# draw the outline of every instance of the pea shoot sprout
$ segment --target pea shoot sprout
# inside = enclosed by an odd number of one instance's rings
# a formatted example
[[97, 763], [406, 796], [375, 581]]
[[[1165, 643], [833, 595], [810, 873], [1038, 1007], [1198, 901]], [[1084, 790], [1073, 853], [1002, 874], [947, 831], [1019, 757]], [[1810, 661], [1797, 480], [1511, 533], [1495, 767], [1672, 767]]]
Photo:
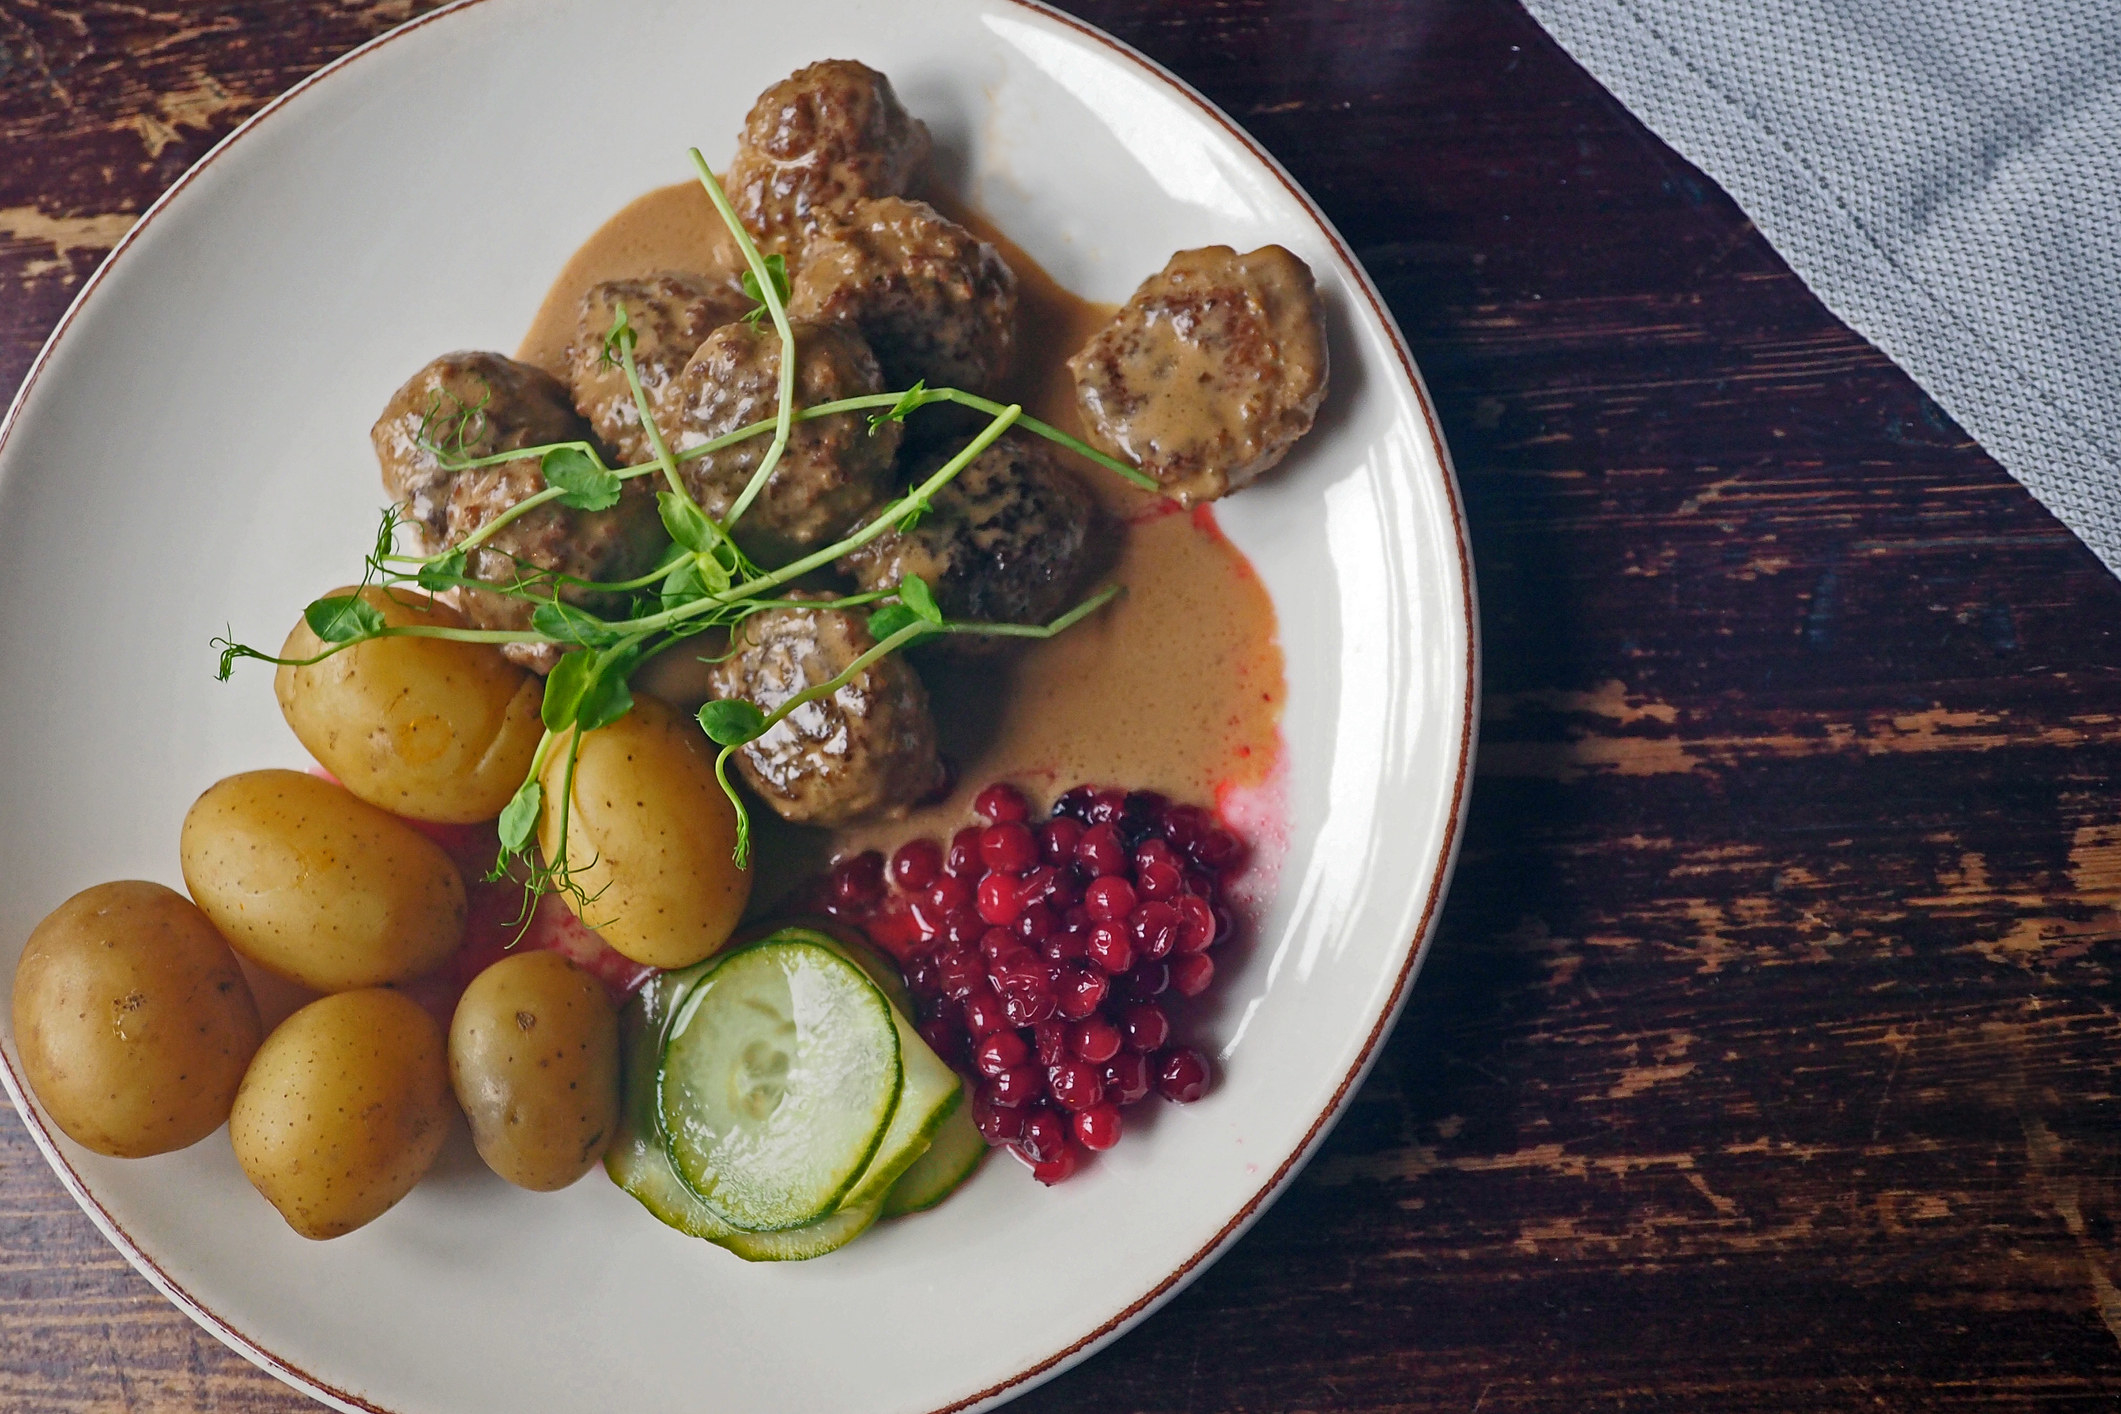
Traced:
[[[770, 320], [781, 350], [776, 415], [682, 450], [672, 450], [654, 415], [635, 359], [638, 337], [622, 302], [616, 308], [601, 356], [623, 373], [652, 456], [638, 465], [609, 466], [597, 444], [574, 440], [471, 456], [487, 430], [486, 397], [467, 405], [438, 393], [424, 414], [417, 441], [443, 469], [458, 472], [535, 458], [544, 486], [432, 554], [398, 552], [399, 508], [387, 507], [357, 591], [317, 599], [303, 614], [323, 650], [309, 658], [279, 658], [225, 636], [214, 640], [223, 681], [240, 658], [306, 667], [372, 639], [407, 636], [497, 645], [547, 645], [563, 650], [546, 679], [541, 709], [543, 732], [527, 775], [498, 818], [500, 852], [487, 879], [520, 878], [525, 889], [524, 922], [541, 893], [560, 892], [581, 915], [593, 903], [566, 854], [574, 775], [583, 736], [622, 719], [634, 706], [630, 678], [644, 660], [711, 629], [727, 630], [734, 645], [746, 619], [775, 608], [864, 611], [873, 643], [832, 679], [805, 687], [769, 712], [743, 697], [708, 701], [697, 714], [702, 731], [719, 747], [714, 773], [736, 813], [735, 863], [748, 866], [751, 829], [745, 798], [728, 771], [731, 757], [807, 703], [832, 697], [888, 655], [942, 635], [972, 634], [1041, 639], [1059, 634], [1109, 603], [1122, 589], [1108, 585], [1045, 625], [957, 621], [945, 617], [928, 583], [910, 574], [889, 589], [834, 597], [786, 598], [779, 590], [888, 532], [912, 530], [940, 491], [1012, 427], [1049, 440], [1144, 489], [1157, 489], [1151, 477], [1023, 411], [963, 390], [925, 385], [797, 407], [795, 335], [785, 307], [791, 285], [782, 256], [762, 256], [697, 147], [688, 152], [698, 178], [746, 261], [741, 285], [757, 306], [744, 318], [755, 327]], [[845, 537], [779, 568], [762, 569], [739, 548], [731, 532], [773, 476], [798, 422], [846, 414], [864, 414], [870, 434], [945, 402], [983, 413], [990, 420], [963, 448]], [[649, 573], [625, 581], [601, 582], [565, 575], [489, 550], [479, 569], [505, 559], [508, 569], [474, 574], [471, 556], [512, 523], [549, 503], [592, 514], [616, 506], [628, 480], [658, 476], [657, 509], [670, 542]], [[392, 625], [360, 592], [375, 584], [440, 594], [463, 589], [498, 595], [531, 604], [528, 629], [487, 629], [424, 624]], [[696, 503], [680, 467], [760, 436], [771, 442], [725, 516], [718, 519]], [[537, 838], [554, 751], [564, 751], [555, 831], [541, 860]], [[604, 616], [584, 605], [625, 603], [621, 616]]]

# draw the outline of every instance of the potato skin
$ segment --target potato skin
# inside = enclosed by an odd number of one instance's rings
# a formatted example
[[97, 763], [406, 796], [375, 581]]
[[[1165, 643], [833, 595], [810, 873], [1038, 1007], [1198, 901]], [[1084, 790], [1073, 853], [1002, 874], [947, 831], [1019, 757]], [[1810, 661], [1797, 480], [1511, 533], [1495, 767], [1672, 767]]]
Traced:
[[16, 967], [12, 1003], [13, 1025], [27, 1080], [44, 1108], [67, 1135], [92, 1151], [120, 1157], [140, 1157], [185, 1148], [227, 1120], [237, 1088], [263, 1034], [257, 1007], [234, 954], [203, 913], [181, 894], [153, 882], [119, 881], [91, 887], [67, 900], [33, 930]]
[[619, 1017], [600, 981], [556, 952], [540, 950], [502, 959], [476, 977], [459, 1000], [448, 1035], [451, 1083], [483, 1159], [501, 1178], [526, 1189], [549, 1192], [572, 1184], [597, 1162], [615, 1131], [620, 1111]]
[[[309, 666], [282, 665], [275, 674], [275, 693], [286, 720], [306, 748], [358, 798], [396, 814], [445, 823], [473, 823], [497, 817], [529, 771], [541, 733], [542, 680], [510, 662], [492, 645], [410, 637], [368, 640]], [[413, 592], [372, 586], [358, 592], [393, 626], [467, 627], [469, 623], [459, 611]], [[323, 652], [326, 645], [300, 620], [281, 649], [283, 658], [305, 659]]]
[[466, 914], [465, 888], [459, 871], [444, 850], [406, 824], [318, 776], [270, 768], [229, 777], [210, 788], [195, 803], [182, 826], [181, 867], [192, 897], [237, 952], [259, 966], [319, 992], [335, 992], [416, 978], [443, 964], [463, 940]]
[[336, 1237], [367, 1224], [399, 1201], [429, 1169], [444, 1143], [449, 1127], [449, 1081], [441, 1028], [421, 1007], [396, 991], [374, 988], [329, 995], [294, 1012], [262, 1043], [237, 1093], [229, 1123], [232, 1147], [247, 1177], [297, 1233], [315, 1240]]
[[[752, 873], [732, 862], [737, 816], [714, 774], [712, 748], [701, 729], [652, 696], [636, 693], [629, 715], [584, 737], [575, 773], [565, 842], [574, 880], [593, 901], [587, 919], [614, 949], [636, 962], [667, 969], [687, 966], [712, 954], [726, 942], [748, 901]], [[550, 752], [542, 777], [544, 793], [538, 840], [547, 861], [557, 856], [569, 737], [561, 737]], [[562, 896], [579, 915], [583, 909], [572, 894]]]

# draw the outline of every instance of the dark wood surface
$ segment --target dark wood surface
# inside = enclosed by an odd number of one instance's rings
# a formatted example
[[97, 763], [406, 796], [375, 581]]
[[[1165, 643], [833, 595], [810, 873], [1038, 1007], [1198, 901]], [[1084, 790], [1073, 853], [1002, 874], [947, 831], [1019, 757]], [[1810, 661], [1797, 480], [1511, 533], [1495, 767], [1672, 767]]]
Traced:
[[[1395, 1035], [1346, 1119], [1293, 1191], [1198, 1284], [1117, 1346], [1020, 1401], [1025, 1411], [2113, 1409], [2121, 1400], [2116, 940], [2121, 931], [2121, 587], [1893, 366], [1819, 306], [1719, 190], [1649, 135], [1507, 0], [1099, 0], [1070, 6], [1171, 66], [1250, 127], [1324, 204], [1386, 292], [1428, 377], [1462, 476], [1480, 570], [1487, 699], [1469, 838], [1438, 941]], [[129, 218], [247, 113], [313, 68], [422, 6], [330, 0], [133, 4], [0, 0], [0, 386], [8, 387]], [[73, 1208], [10, 1112], [0, 1123], [0, 1410], [263, 1410], [308, 1407], [164, 1304]]]

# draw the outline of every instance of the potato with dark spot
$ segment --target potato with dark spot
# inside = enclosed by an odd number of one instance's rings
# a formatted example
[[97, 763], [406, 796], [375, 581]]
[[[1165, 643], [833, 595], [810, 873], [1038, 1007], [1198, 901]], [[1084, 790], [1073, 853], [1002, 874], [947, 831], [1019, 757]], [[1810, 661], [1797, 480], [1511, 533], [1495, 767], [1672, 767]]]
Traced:
[[15, 969], [12, 1003], [14, 1032], [26, 1079], [40, 1103], [69, 1138], [98, 1153], [137, 1158], [180, 1149], [211, 1133], [226, 1119], [242, 1076], [259, 1044], [261, 1025], [254, 998], [226, 942], [190, 900], [158, 883], [123, 880], [90, 888], [67, 900], [33, 930]]
[[261, 967], [316, 991], [333, 992], [410, 980], [439, 968], [463, 941], [467, 897], [461, 875], [447, 853], [409, 825], [330, 782], [296, 770], [268, 769], [228, 777], [204, 792], [185, 818], [180, 839], [180, 863], [191, 895], [237, 953]]
[[[445, 824], [492, 820], [505, 807], [531, 765], [541, 734], [542, 682], [490, 645], [421, 637], [368, 639], [305, 667], [286, 662], [276, 671], [274, 687], [283, 715], [305, 747], [358, 798], [396, 814]], [[467, 621], [456, 610], [415, 591], [370, 586], [359, 593], [392, 626], [464, 627]], [[304, 620], [298, 622], [281, 651], [284, 659], [307, 660], [326, 648]]]
[[598, 1161], [617, 1126], [620, 1104], [618, 1015], [600, 981], [556, 952], [541, 950], [508, 957], [483, 970], [459, 999], [448, 1035], [451, 1083], [483, 1160], [504, 1180], [528, 1190], [551, 1191], [571, 1185]]
[[230, 1140], [244, 1173], [299, 1235], [317, 1240], [340, 1236], [372, 1221], [403, 1198], [431, 1167], [446, 1138], [450, 1121], [449, 1077], [441, 1028], [420, 1006], [394, 990], [371, 988], [325, 997], [293, 1013], [265, 1039], [244, 1078], [230, 1117]]

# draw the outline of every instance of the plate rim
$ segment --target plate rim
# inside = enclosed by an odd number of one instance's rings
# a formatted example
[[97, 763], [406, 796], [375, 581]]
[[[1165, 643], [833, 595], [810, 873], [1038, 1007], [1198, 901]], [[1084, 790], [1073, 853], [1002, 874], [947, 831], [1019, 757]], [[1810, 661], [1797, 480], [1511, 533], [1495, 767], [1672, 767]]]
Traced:
[[[1003, 1401], [1049, 1379], [1117, 1338], [1173, 1297], [1223, 1254], [1282, 1194], [1330, 1133], [1377, 1059], [1436, 936], [1438, 915], [1462, 849], [1477, 744], [1481, 652], [1477, 592], [1461, 487], [1427, 387], [1397, 320], [1349, 243], [1301, 184], [1241, 125], [1179, 75], [1121, 39], [1042, 0], [1000, 0], [1074, 32], [1154, 77], [1204, 113], [1280, 183], [1320, 232], [1381, 324], [1417, 402], [1438, 466], [1455, 549], [1465, 640], [1459, 733], [1448, 815], [1431, 882], [1390, 992], [1353, 1061], [1294, 1149], [1255, 1192], [1206, 1242], [1149, 1289], [1079, 1338], [1008, 1377], [930, 1412], [957, 1414]], [[154, 1261], [98, 1201], [49, 1134], [4, 1048], [0, 1048], [0, 1083], [50, 1169], [99, 1231], [155, 1289], [200, 1327], [253, 1364], [305, 1395], [359, 1414], [393, 1414], [397, 1411], [335, 1386], [267, 1349], [215, 1313]], [[44, 341], [0, 420], [0, 451], [4, 449], [35, 387], [79, 313], [152, 221], [231, 147], [308, 91], [394, 40], [482, 4], [488, 0], [452, 0], [347, 50], [273, 97], [208, 150], [145, 208], [77, 293]]]

